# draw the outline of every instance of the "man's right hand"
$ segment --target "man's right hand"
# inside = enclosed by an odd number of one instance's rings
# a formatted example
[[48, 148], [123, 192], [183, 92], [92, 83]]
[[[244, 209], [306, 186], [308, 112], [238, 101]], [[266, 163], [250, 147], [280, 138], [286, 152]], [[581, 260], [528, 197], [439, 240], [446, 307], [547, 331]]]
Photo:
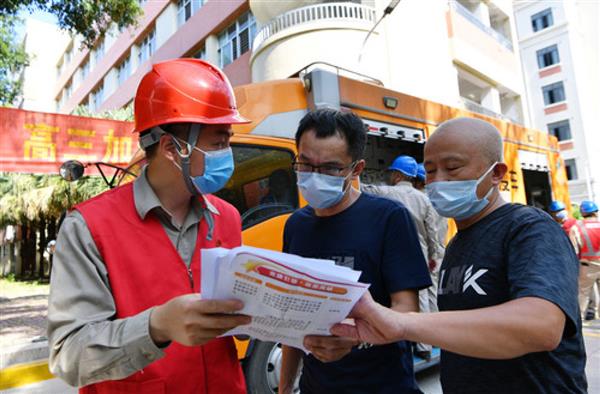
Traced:
[[408, 314], [397, 312], [391, 309], [384, 307], [373, 300], [369, 292], [366, 292], [355, 305], [348, 317], [354, 319], [354, 325], [346, 323], [339, 323], [334, 325], [330, 330], [332, 334], [341, 337], [345, 337], [373, 344], [385, 344], [394, 342], [405, 339], [406, 331], [405, 322], [405, 318]]
[[155, 308], [150, 315], [150, 335], [154, 342], [159, 345], [174, 341], [187, 346], [202, 345], [222, 334], [240, 325], [249, 324], [252, 319], [247, 315], [232, 314], [243, 308], [242, 302], [238, 300], [203, 300], [199, 294], [187, 294], [175, 298]]

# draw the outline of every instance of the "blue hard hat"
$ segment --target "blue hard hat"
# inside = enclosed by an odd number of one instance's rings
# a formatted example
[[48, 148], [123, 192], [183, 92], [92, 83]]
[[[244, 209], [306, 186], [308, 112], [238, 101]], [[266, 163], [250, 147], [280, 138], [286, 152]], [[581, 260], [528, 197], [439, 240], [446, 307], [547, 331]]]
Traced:
[[405, 155], [401, 155], [396, 158], [388, 169], [389, 170], [394, 170], [398, 171], [407, 176], [412, 177], [417, 177], [417, 168], [418, 166], [416, 161], [413, 157]]
[[581, 214], [588, 214], [593, 213], [598, 211], [598, 207], [593, 201], [585, 200], [580, 205], [580, 210]]
[[426, 179], [426, 171], [423, 163], [419, 163], [417, 169], [417, 179], [424, 182]]
[[557, 212], [565, 209], [565, 206], [563, 202], [554, 200], [556, 201], [552, 201], [549, 207], [549, 212]]

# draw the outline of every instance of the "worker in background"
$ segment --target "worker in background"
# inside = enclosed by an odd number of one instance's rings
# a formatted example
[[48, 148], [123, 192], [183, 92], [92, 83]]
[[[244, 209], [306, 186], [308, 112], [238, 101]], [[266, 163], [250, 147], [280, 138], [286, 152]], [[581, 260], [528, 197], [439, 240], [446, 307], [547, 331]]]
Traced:
[[[433, 215], [436, 219], [433, 221], [437, 224], [435, 226], [438, 230], [438, 240], [441, 240], [444, 246], [448, 231], [448, 224], [447, 219], [441, 216], [433, 208]], [[413, 181], [413, 186], [418, 190], [425, 193], [426, 171], [423, 163], [418, 163], [417, 174]], [[436, 290], [437, 290], [438, 274], [443, 257], [443, 253], [440, 259], [433, 259], [434, 266], [431, 261], [429, 262], [430, 266], [429, 267], [432, 274], [432, 279]]]
[[[386, 172], [387, 185], [362, 185], [362, 191], [401, 202], [409, 211], [418, 231], [419, 242], [424, 255], [428, 261], [433, 285], [419, 291], [419, 307], [421, 312], [437, 312], [437, 270], [444, 254], [444, 242], [447, 226], [443, 226], [446, 222], [439, 217], [425, 194], [413, 187], [412, 182], [418, 175], [418, 165], [415, 159], [406, 155], [401, 155], [396, 158]], [[428, 360], [431, 356], [431, 345], [418, 343], [414, 354]]]
[[[299, 123], [296, 135], [298, 155], [294, 163], [298, 186], [308, 205], [292, 214], [284, 226], [283, 251], [305, 257], [330, 259], [342, 265], [362, 272], [359, 281], [370, 284], [369, 291], [373, 298], [396, 311], [418, 312], [418, 290], [430, 286], [431, 282], [424, 257], [418, 243], [418, 235], [409, 211], [398, 202], [361, 192], [352, 186], [365, 167], [364, 152], [367, 138], [363, 121], [354, 113], [328, 109], [318, 109], [306, 114]], [[301, 350], [286, 346], [282, 348], [279, 394], [292, 394], [301, 361], [300, 391], [304, 394], [339, 393], [368, 393], [373, 394], [420, 393], [414, 375], [412, 354], [409, 344], [403, 341], [379, 347], [331, 336], [306, 336], [303, 343], [311, 354], [304, 354]]]
[[426, 176], [426, 172], [423, 163], [418, 163], [417, 171], [417, 175], [416, 176], [413, 180], [413, 186], [418, 190], [424, 192], [425, 186]]
[[564, 202], [553, 200], [548, 209], [548, 210], [553, 219], [562, 226], [563, 230], [568, 234], [572, 226], [575, 224], [576, 220], [573, 218], [569, 218], [566, 209]]
[[225, 74], [211, 64], [195, 59], [176, 59], [155, 64], [141, 80], [134, 101], [135, 131], [140, 134], [140, 146], [144, 149], [148, 163], [134, 182], [111, 190], [78, 205], [66, 216], [57, 240], [49, 297], [48, 330], [51, 372], [85, 394], [104, 393], [247, 393], [233, 338], [218, 336], [237, 326], [250, 323], [250, 317], [236, 314], [243, 306], [239, 300], [203, 300], [200, 294], [200, 249], [220, 246], [230, 248], [241, 245], [241, 222], [239, 213], [232, 205], [212, 195], [226, 184], [235, 167], [230, 146], [231, 124], [248, 122], [238, 114], [232, 88]]
[[595, 283], [600, 280], [600, 222], [598, 219], [598, 205], [591, 201], [583, 201], [580, 206], [580, 211], [584, 220], [577, 221], [575, 225], [571, 227], [570, 234], [571, 241], [579, 258], [580, 264], [579, 287], [579, 303], [582, 313], [584, 313], [585, 320], [593, 320], [597, 314], [598, 301], [594, 287]]
[[448, 246], [440, 272], [437, 313], [400, 313], [378, 305], [366, 294], [358, 301], [350, 315], [353, 321], [334, 325], [331, 330], [333, 334], [371, 343], [389, 343], [400, 339], [430, 343], [441, 348], [440, 379], [444, 394], [565, 393], [588, 393], [585, 371], [586, 357], [577, 297], [577, 258], [567, 236], [546, 213], [529, 206], [508, 203], [503, 200], [499, 186], [508, 169], [503, 160], [503, 143], [501, 134], [491, 123], [471, 118], [457, 118], [441, 124], [426, 142], [424, 154], [427, 173], [427, 193], [439, 215], [454, 218], [458, 231]]

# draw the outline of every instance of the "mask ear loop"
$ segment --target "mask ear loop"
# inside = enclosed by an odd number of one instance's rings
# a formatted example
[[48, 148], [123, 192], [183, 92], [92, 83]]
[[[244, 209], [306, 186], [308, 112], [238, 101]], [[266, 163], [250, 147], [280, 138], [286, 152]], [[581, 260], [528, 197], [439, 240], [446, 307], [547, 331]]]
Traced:
[[197, 196], [201, 194], [192, 181], [190, 173], [190, 158], [193, 151], [193, 147], [196, 145], [198, 137], [200, 133], [200, 124], [195, 123], [191, 125], [187, 143], [187, 153], [185, 154], [182, 152], [183, 148], [181, 144], [175, 136], [170, 136], [176, 147], [177, 152], [181, 160], [181, 168], [183, 176], [184, 181], [188, 190], [192, 195]]
[[[356, 166], [358, 163], [358, 161], [352, 163], [351, 171], [349, 175], [345, 178], [350, 178], [352, 177], [352, 173], [356, 167]], [[345, 194], [350, 188], [352, 184], [352, 181], [350, 181], [349, 183], [348, 181], [348, 186], [345, 187], [343, 193]], [[360, 190], [359, 191], [360, 193]]]
[[[478, 180], [476, 184], [477, 187], [483, 180], [495, 167], [498, 163], [497, 161], [492, 164], [492, 165]], [[494, 186], [492, 185], [489, 190], [486, 194], [481, 200], [487, 200], [488, 198], [491, 194], [493, 192]]]

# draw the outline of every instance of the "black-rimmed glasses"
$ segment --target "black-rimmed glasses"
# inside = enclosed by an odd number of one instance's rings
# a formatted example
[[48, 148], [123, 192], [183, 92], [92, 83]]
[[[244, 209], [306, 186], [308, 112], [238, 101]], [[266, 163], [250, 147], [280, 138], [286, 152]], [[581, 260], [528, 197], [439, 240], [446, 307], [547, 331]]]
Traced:
[[301, 162], [294, 160], [292, 164], [294, 171], [299, 172], [317, 172], [321, 174], [333, 176], [341, 176], [344, 170], [354, 167], [357, 163], [357, 161], [353, 162], [346, 166], [341, 167], [329, 165], [320, 165], [316, 166], [309, 163]]

